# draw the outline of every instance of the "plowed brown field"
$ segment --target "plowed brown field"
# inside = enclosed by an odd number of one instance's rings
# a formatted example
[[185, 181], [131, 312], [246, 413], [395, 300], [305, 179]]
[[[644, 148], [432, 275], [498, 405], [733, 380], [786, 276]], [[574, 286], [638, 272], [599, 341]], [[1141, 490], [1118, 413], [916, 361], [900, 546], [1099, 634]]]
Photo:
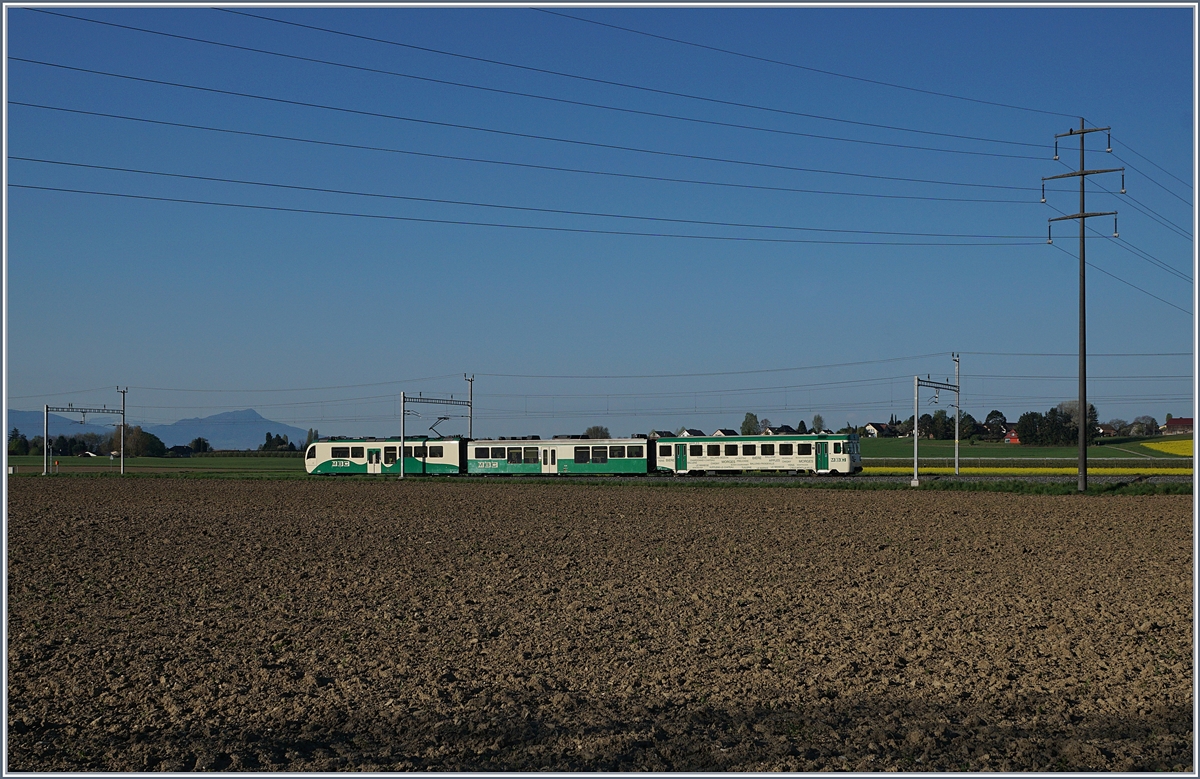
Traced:
[[1184, 496], [1118, 497], [626, 485], [617, 486], [364, 482], [57, 478], [8, 481], [8, 767], [16, 771], [265, 769], [864, 770], [1147, 770], [1192, 768], [1192, 498]]

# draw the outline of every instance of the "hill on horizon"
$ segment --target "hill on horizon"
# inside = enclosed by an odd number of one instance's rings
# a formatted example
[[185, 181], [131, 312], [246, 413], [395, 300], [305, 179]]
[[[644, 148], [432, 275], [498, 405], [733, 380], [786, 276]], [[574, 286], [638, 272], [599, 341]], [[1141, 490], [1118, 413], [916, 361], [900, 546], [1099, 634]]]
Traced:
[[[285, 436], [299, 448], [305, 441], [307, 430], [267, 419], [251, 408], [208, 416], [185, 419], [169, 424], [149, 425], [127, 418], [129, 426], [139, 426], [160, 438], [167, 447], [188, 444], [197, 437], [204, 437], [214, 449], [256, 450], [264, 441], [267, 434]], [[49, 417], [49, 434], [55, 437], [62, 435], [70, 436], [89, 432], [104, 435], [111, 433], [119, 418], [115, 416], [104, 418], [108, 424], [80, 424], [78, 420], [51, 413]], [[29, 438], [43, 433], [43, 412], [8, 409], [8, 431], [15, 427]]]

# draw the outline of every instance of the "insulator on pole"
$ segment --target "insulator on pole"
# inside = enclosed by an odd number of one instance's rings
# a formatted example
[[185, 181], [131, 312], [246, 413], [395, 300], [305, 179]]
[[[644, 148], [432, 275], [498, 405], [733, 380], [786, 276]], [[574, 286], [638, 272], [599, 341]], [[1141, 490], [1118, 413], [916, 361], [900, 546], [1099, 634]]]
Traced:
[[1042, 188], [1041, 203], [1046, 203], [1045, 192], [1045, 185], [1043, 180], [1042, 184]]
[[1125, 183], [1125, 175], [1122, 171], [1120, 194], [1126, 194]]
[[1111, 132], [1108, 132], [1107, 137], [1108, 135], [1108, 140], [1106, 152], [1110, 153], [1112, 152], [1111, 143]]
[[1055, 148], [1053, 160], [1057, 160], [1059, 159], [1058, 150], [1058, 141], [1056, 137], [1055, 142]]
[[1052, 233], [1052, 229], [1048, 224], [1048, 238], [1047, 242], [1048, 244], [1052, 244], [1052, 238], [1051, 231]]
[[1119, 237], [1119, 235], [1117, 227], [1117, 218], [1118, 217], [1114, 216], [1114, 226], [1113, 237], [1115, 238]]

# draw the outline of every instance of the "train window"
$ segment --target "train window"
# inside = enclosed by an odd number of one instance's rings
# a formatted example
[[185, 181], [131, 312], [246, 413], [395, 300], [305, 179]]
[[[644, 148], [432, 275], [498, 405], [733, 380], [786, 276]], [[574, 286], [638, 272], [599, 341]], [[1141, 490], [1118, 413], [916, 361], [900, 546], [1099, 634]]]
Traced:
[[609, 446], [609, 458], [626, 458], [626, 446], [614, 446]]
[[764, 456], [773, 456], [775, 453], [775, 444], [766, 444], [764, 443], [761, 448], [761, 454]]
[[640, 458], [644, 457], [643, 447], [640, 445], [631, 445], [627, 447], [627, 457], [632, 458]]
[[538, 464], [539, 460], [539, 452], [538, 447], [525, 447], [523, 450], [523, 460], [525, 464]]
[[416, 458], [428, 458], [428, 448], [425, 446], [417, 446], [413, 448], [413, 456]]
[[365, 453], [364, 447], [351, 447], [351, 458], [362, 458], [365, 456], [364, 451]]
[[390, 447], [385, 447], [384, 452], [384, 464], [394, 464], [397, 460], [397, 449], [394, 445]]
[[489, 459], [489, 447], [476, 447], [475, 450], [475, 459]]
[[719, 456], [721, 449], [719, 444], [709, 444], [707, 447], [707, 456]]
[[693, 444], [689, 446], [689, 456], [703, 456], [703, 445], [697, 444]]
[[590, 449], [586, 446], [578, 446], [574, 448], [574, 463], [588, 463], [590, 460]]
[[413, 456], [413, 448], [410, 446], [403, 447], [404, 457], [408, 458]]
[[511, 464], [519, 464], [523, 463], [522, 450], [520, 447], [507, 448], [507, 462]]
[[746, 456], [752, 456], [756, 455], [757, 445], [753, 444], [744, 444], [742, 447], [742, 454]]
[[668, 445], [659, 445], [659, 456], [663, 457], [667, 457], [671, 456], [671, 447]]
[[842, 453], [842, 446], [841, 442], [834, 442], [834, 454], [838, 454]]
[[804, 456], [812, 454], [812, 443], [802, 443], [798, 445], [798, 455]]
[[556, 450], [551, 449], [550, 452], [550, 465], [556, 465]]
[[592, 462], [599, 463], [606, 463], [608, 460], [608, 451], [606, 446], [592, 446], [591, 456]]
[[315, 445], [309, 447], [306, 454], [306, 459], [316, 459], [316, 449]]
[[504, 447], [491, 447], [491, 459], [504, 459], [506, 456], [506, 452]]
[[725, 444], [725, 456], [738, 456], [738, 444]]
[[331, 447], [331, 458], [336, 459], [346, 459], [350, 457], [350, 447]]
[[444, 455], [444, 451], [443, 446], [429, 446], [429, 457], [434, 458], [442, 458]]
[[782, 456], [791, 456], [793, 453], [793, 444], [787, 443], [781, 443], [779, 446], [779, 454]]

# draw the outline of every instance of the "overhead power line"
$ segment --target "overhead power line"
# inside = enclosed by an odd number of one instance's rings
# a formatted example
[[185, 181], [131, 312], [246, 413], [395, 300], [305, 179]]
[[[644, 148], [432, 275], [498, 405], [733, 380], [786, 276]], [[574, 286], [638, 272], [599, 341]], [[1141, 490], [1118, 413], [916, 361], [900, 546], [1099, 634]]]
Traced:
[[727, 106], [750, 109], [778, 114], [871, 128], [956, 139], [1043, 149], [1053, 148], [1047, 144], [976, 136], [895, 126], [808, 113], [657, 88], [524, 65], [411, 44], [314, 25], [280, 19], [228, 8], [215, 8], [220, 11], [278, 24], [330, 34], [459, 59], [593, 83], [645, 92], [652, 94], [676, 97]]
[[1113, 141], [1117, 141], [1127, 148], [1131, 152], [1147, 162], [1185, 186], [1191, 191], [1193, 184], [1180, 178], [1156, 163], [1138, 152], [1130, 146], [1117, 138], [1113, 137]]
[[492, 93], [661, 119], [795, 137], [942, 153], [1044, 161], [1042, 156], [1025, 155], [924, 146], [818, 134], [699, 118], [563, 98], [448, 80], [353, 64], [228, 43], [204, 38], [97, 20], [41, 9], [28, 9], [62, 18], [246, 52], [369, 73]]
[[665, 157], [777, 170], [844, 176], [867, 179], [975, 188], [1021, 191], [1038, 191], [1033, 187], [922, 179], [849, 172], [691, 154], [511, 131], [479, 126], [433, 120], [256, 94], [142, 77], [25, 58], [10, 56], [9, 60], [70, 71], [163, 86], [341, 113], [477, 132], [502, 136]]
[[534, 8], [535, 11], [576, 21], [617, 30], [637, 35], [724, 54], [741, 58], [869, 84], [974, 103], [1046, 115], [1074, 118], [1079, 114], [1065, 113], [987, 100], [903, 85], [879, 80], [856, 76], [751, 54], [644, 31], [576, 16], [543, 8]]
[[[1162, 270], [1190, 283], [1192, 279], [1172, 266], [1152, 256], [1124, 240], [1101, 232], [1090, 226], [1085, 225], [1086, 230], [1099, 237], [1104, 238], [1115, 245]], [[1065, 216], [1065, 212], [1055, 206], [1047, 204], [1053, 210]]]
[[[1086, 265], [1140, 292], [1180, 311], [1189, 316], [1191, 312], [1128, 281], [1096, 265], [1090, 261], [1085, 261]], [[1076, 256], [1056, 244], [1051, 244], [1055, 248], [1073, 258]]]
[[773, 238], [746, 236], [716, 236], [670, 233], [650, 233], [612, 230], [513, 224], [464, 220], [437, 219], [316, 209], [312, 209], [157, 196], [11, 183], [8, 185], [14, 188], [151, 201], [236, 208], [254, 210], [325, 215], [406, 222], [485, 227], [540, 231], [637, 237], [790, 244], [905, 246], [1023, 246], [1039, 245], [1040, 241], [1018, 241], [1008, 242], [986, 241], [907, 242], [897, 241], [838, 241], [811, 239]]
[[10, 155], [9, 159], [36, 163], [191, 180], [320, 193], [437, 204], [464, 206], [550, 214], [659, 222], [703, 226], [848, 234], [951, 238], [994, 239], [1036, 239], [1037, 236], [954, 234], [828, 228], [688, 219], [536, 207], [390, 194], [217, 177], [53, 160]]
[[1136, 172], [1169, 194], [1190, 207], [1191, 203], [1189, 200], [1177, 194], [1149, 175], [1114, 153], [1113, 157], [1123, 163], [1124, 166]]
[[[1189, 241], [1191, 240], [1191, 234], [1184, 228], [1176, 224], [1150, 207], [1137, 200], [1127, 193], [1122, 192], [1120, 197], [1124, 201], [1131, 201], [1135, 210], [1136, 210], [1177, 235]], [[1118, 194], [1105, 187], [1097, 181], [1088, 182], [1107, 194], [1116, 196]], [[1059, 164], [1064, 168], [1071, 170], [1070, 166], [1060, 159]], [[1121, 160], [1114, 154], [1114, 158]]]
[[[1064, 113], [936, 91], [856, 76], [751, 54], [644, 31], [542, 8], [535, 8], [531, 10], [580, 22], [622, 31], [633, 34], [755, 61], [891, 88], [934, 96], [1015, 110], [1075, 119], [1079, 113]], [[1131, 148], [1126, 144], [1122, 144], [1144, 160], [1191, 189], [1189, 184]]]
[[765, 185], [670, 177], [548, 165], [485, 158], [433, 153], [379, 146], [341, 142], [153, 119], [148, 118], [10, 100], [9, 105], [177, 128], [266, 139], [419, 157], [523, 168], [527, 169], [648, 181], [779, 192], [872, 198], [974, 203], [1036, 205], [1035, 200], [948, 197], [855, 192]]

